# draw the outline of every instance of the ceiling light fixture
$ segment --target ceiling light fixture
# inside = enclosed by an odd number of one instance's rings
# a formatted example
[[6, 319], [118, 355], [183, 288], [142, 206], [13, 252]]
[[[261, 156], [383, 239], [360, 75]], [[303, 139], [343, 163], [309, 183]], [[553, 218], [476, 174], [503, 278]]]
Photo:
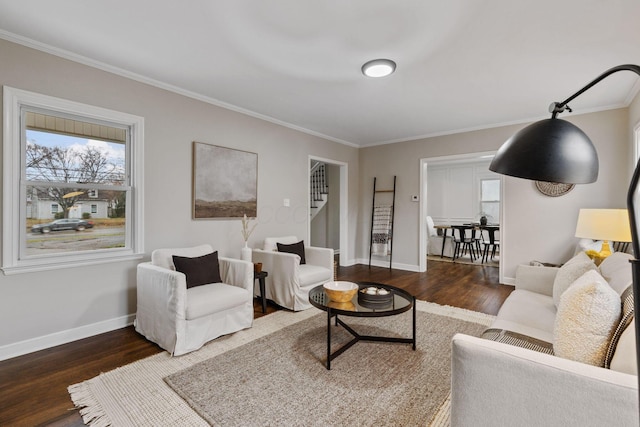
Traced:
[[362, 72], [365, 76], [372, 77], [383, 77], [387, 76], [391, 74], [395, 71], [396, 65], [394, 61], [387, 59], [377, 59], [366, 62], [362, 67]]

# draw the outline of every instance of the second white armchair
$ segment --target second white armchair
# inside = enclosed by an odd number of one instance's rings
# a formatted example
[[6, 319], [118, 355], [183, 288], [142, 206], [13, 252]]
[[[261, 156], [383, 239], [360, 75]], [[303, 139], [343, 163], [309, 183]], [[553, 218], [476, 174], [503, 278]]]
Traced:
[[303, 310], [311, 307], [308, 298], [309, 290], [316, 286], [333, 280], [333, 274], [334, 256], [333, 249], [316, 247], [304, 246], [304, 264], [301, 256], [293, 253], [279, 252], [276, 244], [287, 245], [297, 244], [301, 247], [300, 240], [293, 236], [284, 237], [266, 238], [262, 249], [253, 249], [252, 258], [254, 263], [262, 263], [262, 269], [268, 272], [266, 279], [266, 298], [285, 308], [296, 311]]

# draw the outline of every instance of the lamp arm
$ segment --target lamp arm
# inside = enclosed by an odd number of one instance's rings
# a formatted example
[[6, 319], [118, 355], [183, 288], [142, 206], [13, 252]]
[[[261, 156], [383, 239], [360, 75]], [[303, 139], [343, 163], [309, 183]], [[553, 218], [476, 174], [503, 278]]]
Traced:
[[640, 66], [632, 64], [624, 64], [614, 67], [613, 67], [606, 71], [565, 100], [559, 103], [555, 102], [551, 105], [550, 110], [552, 114], [552, 118], [556, 118], [557, 114], [562, 112], [568, 107], [567, 104], [574, 99], [610, 75], [620, 71], [630, 71], [634, 72], [640, 76]]

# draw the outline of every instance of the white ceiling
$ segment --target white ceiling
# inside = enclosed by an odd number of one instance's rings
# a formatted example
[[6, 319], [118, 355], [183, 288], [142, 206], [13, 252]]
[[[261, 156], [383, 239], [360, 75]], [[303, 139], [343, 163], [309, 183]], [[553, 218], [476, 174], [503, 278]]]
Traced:
[[[290, 0], [101, 0], [0, 0], [0, 36], [226, 107], [357, 147], [523, 122], [549, 116], [546, 110], [551, 101], [561, 101], [610, 67], [626, 63], [640, 64], [640, 1], [636, 0]], [[635, 73], [619, 73], [602, 82], [570, 104], [576, 113], [626, 106], [640, 87]], [[359, 70], [364, 61], [387, 57], [397, 62], [396, 73], [380, 80], [364, 77]]]

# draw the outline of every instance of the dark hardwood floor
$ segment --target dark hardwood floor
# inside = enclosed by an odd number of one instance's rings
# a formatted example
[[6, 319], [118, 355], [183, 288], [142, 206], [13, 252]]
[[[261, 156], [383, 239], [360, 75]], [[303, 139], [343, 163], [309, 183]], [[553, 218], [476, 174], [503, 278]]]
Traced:
[[[134, 331], [133, 326], [0, 362], [0, 426], [84, 426], [78, 411], [74, 408], [67, 391], [68, 386], [91, 378], [99, 374], [163, 351], [159, 347], [145, 339]], [[372, 281], [390, 284], [407, 290], [419, 299], [491, 314], [495, 314], [514, 287], [498, 284], [498, 269], [493, 267], [429, 261], [427, 273], [417, 273], [360, 265], [337, 268], [338, 280], [361, 281]], [[266, 314], [262, 313], [260, 303], [256, 300], [254, 307], [255, 318], [275, 312], [279, 308], [270, 302]]]

